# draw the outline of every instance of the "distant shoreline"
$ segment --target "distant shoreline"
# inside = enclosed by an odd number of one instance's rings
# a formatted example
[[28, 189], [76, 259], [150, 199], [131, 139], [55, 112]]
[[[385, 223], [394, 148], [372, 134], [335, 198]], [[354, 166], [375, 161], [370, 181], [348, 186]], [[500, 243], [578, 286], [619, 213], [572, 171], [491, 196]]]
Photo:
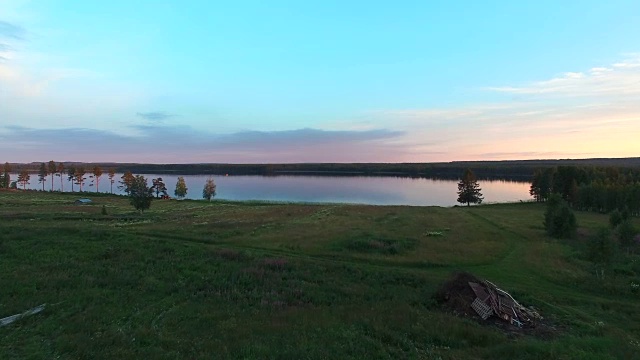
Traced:
[[[218, 164], [214, 163], [204, 164], [157, 164], [100, 162], [96, 163], [68, 162], [62, 162], [66, 168], [73, 166], [88, 169], [99, 166], [105, 169], [113, 169], [117, 172], [123, 172], [130, 171], [137, 174], [170, 174], [193, 175], [252, 175], [275, 176], [281, 175], [350, 176], [381, 176], [450, 179], [458, 179], [462, 172], [468, 168], [472, 169], [479, 179], [530, 181], [536, 169], [557, 166], [588, 166], [640, 168], [640, 158], [595, 158], [590, 159], [528, 160], [482, 161], [459, 161], [442, 163], [295, 163], [273, 164]], [[28, 164], [12, 163], [13, 173], [24, 169], [30, 172], [37, 172], [40, 162], [33, 162]]]

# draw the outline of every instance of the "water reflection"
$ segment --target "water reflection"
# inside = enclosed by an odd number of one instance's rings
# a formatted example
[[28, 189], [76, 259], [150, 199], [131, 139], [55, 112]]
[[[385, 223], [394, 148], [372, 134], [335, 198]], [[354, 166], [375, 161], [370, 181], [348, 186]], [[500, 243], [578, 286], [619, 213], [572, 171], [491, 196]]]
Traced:
[[[456, 206], [457, 181], [448, 180], [397, 177], [329, 176], [248, 176], [213, 176], [217, 189], [216, 199], [237, 200], [250, 200], [312, 202], [358, 203], [381, 205]], [[530, 183], [523, 182], [479, 180], [486, 202], [510, 202], [530, 199], [529, 190]], [[188, 189], [187, 198], [194, 199], [201, 199], [202, 190], [208, 175], [184, 175]], [[145, 174], [150, 184], [152, 178], [162, 177], [172, 197], [178, 175], [169, 175]], [[107, 176], [103, 175], [100, 181], [99, 192], [110, 192], [111, 185]], [[31, 181], [27, 188], [34, 189], [42, 189], [42, 185], [37, 182], [37, 176], [32, 174]], [[88, 179], [82, 190], [90, 192], [97, 191], [92, 179]], [[116, 174], [113, 192], [119, 194], [123, 193], [118, 187], [121, 174]], [[54, 190], [59, 191], [61, 186], [59, 177], [54, 177]], [[63, 180], [65, 191], [71, 191], [71, 184], [65, 176]], [[46, 191], [51, 189], [50, 176], [45, 184]], [[12, 174], [12, 182], [18, 175]], [[74, 184], [74, 189], [78, 191], [78, 186]]]

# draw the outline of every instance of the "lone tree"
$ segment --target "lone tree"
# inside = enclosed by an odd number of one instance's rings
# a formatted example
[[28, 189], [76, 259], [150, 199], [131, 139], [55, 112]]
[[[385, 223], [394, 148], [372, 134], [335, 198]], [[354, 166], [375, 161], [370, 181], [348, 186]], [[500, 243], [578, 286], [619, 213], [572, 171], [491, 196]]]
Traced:
[[47, 168], [49, 175], [50, 173], [51, 181], [51, 191], [53, 191], [54, 181], [54, 176], [57, 170], [57, 168], [56, 163], [52, 160], [48, 162], [48, 166]]
[[110, 184], [110, 193], [113, 193], [113, 185], [115, 181], [115, 170], [114, 168], [110, 168], [108, 171], [108, 177]]
[[67, 178], [70, 183], [71, 183], [72, 191], [73, 193], [74, 191], [74, 187], [76, 170], [75, 167], [71, 166], [67, 169]]
[[186, 183], [183, 176], [180, 177], [178, 177], [174, 194], [176, 197], [183, 198], [186, 196], [188, 188], [187, 189]]
[[19, 174], [17, 178], [17, 183], [21, 184], [23, 188], [23, 190], [26, 190], [26, 185], [29, 184], [30, 179], [30, 175], [27, 170], [22, 170]]
[[96, 186], [96, 192], [99, 192], [99, 186], [100, 178], [103, 174], [103, 171], [101, 167], [97, 166], [95, 166], [92, 170], [93, 175], [95, 180]]
[[75, 171], [74, 178], [77, 185], [79, 185], [79, 191], [82, 192], [82, 187], [84, 184], [86, 180], [86, 172], [84, 168], [80, 167], [75, 169]]
[[46, 177], [49, 175], [46, 164], [45, 163], [41, 163], [38, 174], [38, 182], [42, 184], [42, 191], [45, 191], [45, 187]]
[[117, 187], [122, 190], [128, 195], [130, 194], [131, 188], [135, 179], [135, 177], [130, 171], [126, 171], [121, 177], [122, 180], [120, 181], [120, 185]]
[[215, 197], [216, 193], [216, 186], [213, 179], [211, 177], [207, 179], [203, 189], [203, 193], [202, 194], [203, 198], [208, 200], [211, 201], [211, 198]]
[[483, 199], [482, 193], [478, 183], [475, 174], [470, 170], [472, 169], [467, 169], [464, 174], [461, 180], [458, 184], [458, 195], [457, 202], [470, 206], [471, 203], [478, 204], [482, 203]]
[[140, 211], [141, 213], [145, 210], [150, 208], [150, 205], [153, 198], [153, 189], [148, 186], [147, 181], [145, 177], [141, 175], [136, 175], [133, 179], [130, 184], [128, 193], [130, 198], [130, 203], [134, 206], [136, 210]]
[[65, 168], [63, 163], [61, 162], [57, 164], [56, 175], [60, 177], [61, 189], [62, 192], [64, 192], [64, 188], [63, 181], [64, 172]]
[[152, 188], [155, 193], [156, 197], [156, 198], [160, 198], [160, 193], [164, 197], [168, 196], [167, 194], [167, 190], [166, 186], [161, 177], [154, 179], [152, 179]]

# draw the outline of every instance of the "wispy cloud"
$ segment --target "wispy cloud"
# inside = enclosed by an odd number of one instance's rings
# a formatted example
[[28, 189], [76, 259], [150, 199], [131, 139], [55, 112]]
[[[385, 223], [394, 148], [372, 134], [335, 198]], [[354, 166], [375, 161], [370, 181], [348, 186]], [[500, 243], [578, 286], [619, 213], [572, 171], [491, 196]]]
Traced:
[[11, 23], [4, 21], [0, 20], [0, 61], [7, 61], [11, 59], [11, 54], [14, 50], [14, 47], [9, 44], [14, 43], [18, 41], [22, 41], [25, 33], [24, 29]]
[[640, 143], [635, 138], [640, 132], [640, 64], [640, 56], [635, 56], [612, 65], [592, 68], [581, 72], [568, 72], [559, 77], [517, 86], [487, 88], [488, 91], [520, 96], [496, 103], [461, 106], [449, 108], [405, 109], [379, 111], [372, 113], [368, 123], [373, 126], [384, 123], [394, 123], [394, 128], [404, 130], [407, 135], [398, 140], [407, 148], [412, 149], [415, 155], [409, 160], [418, 161], [420, 157], [433, 159], [427, 151], [437, 149], [444, 150], [447, 154], [443, 161], [454, 157], [458, 159], [517, 159], [558, 157], [613, 156], [636, 156], [640, 151]]
[[146, 120], [154, 122], [161, 122], [169, 118], [176, 116], [176, 115], [164, 112], [158, 111], [154, 111], [156, 112], [149, 112], [143, 113], [139, 112], [135, 115]]
[[567, 97], [627, 96], [636, 96], [640, 94], [640, 56], [637, 55], [607, 67], [595, 67], [583, 72], [567, 72], [554, 78], [520, 86], [489, 87], [489, 90], [507, 93], [525, 95], [561, 95]]
[[12, 23], [0, 20], [0, 38], [4, 37], [5, 38], [10, 38], [18, 40], [23, 40], [26, 33], [26, 31], [21, 27]]
[[[640, 145], [636, 138], [640, 131], [640, 55], [608, 65], [570, 71], [554, 78], [513, 86], [484, 88], [488, 92], [505, 98], [501, 101], [441, 108], [395, 109], [373, 111], [315, 128], [301, 128], [282, 131], [245, 131], [221, 134], [187, 126], [168, 126], [175, 114], [158, 110], [135, 113], [142, 106], [149, 106], [143, 93], [119, 93], [123, 87], [114, 87], [96, 97], [103, 85], [60, 99], [56, 91], [59, 80], [83, 76], [82, 71], [49, 69], [35, 74], [0, 63], [0, 82], [10, 90], [0, 92], [0, 99], [8, 106], [0, 107], [0, 119], [12, 119], [12, 124], [26, 124], [31, 127], [0, 127], [0, 153], [16, 156], [9, 161], [30, 161], [53, 157], [57, 159], [85, 161], [204, 162], [413, 162], [491, 159], [510, 159], [615, 156], [638, 156]], [[191, 121], [190, 115], [181, 113], [179, 119], [182, 124]], [[87, 121], [102, 115], [101, 121]], [[14, 119], [31, 119], [25, 123]]]

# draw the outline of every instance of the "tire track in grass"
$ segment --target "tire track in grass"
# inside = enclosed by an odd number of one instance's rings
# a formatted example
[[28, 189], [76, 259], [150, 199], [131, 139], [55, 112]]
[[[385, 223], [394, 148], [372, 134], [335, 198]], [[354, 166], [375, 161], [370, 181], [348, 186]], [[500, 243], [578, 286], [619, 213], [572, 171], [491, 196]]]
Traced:
[[191, 246], [205, 246], [212, 249], [229, 249], [241, 251], [248, 251], [258, 255], [265, 256], [284, 257], [306, 261], [312, 261], [318, 263], [346, 266], [354, 266], [372, 270], [395, 271], [407, 273], [414, 273], [419, 272], [423, 275], [437, 275], [433, 278], [442, 279], [442, 274], [446, 274], [457, 267], [449, 265], [434, 264], [428, 263], [421, 264], [409, 263], [400, 264], [374, 260], [359, 259], [340, 257], [332, 255], [309, 255], [290, 250], [270, 249], [255, 246], [241, 245], [236, 245], [232, 242], [219, 242], [213, 243], [205, 239], [171, 235], [166, 235], [144, 232], [135, 232], [134, 235], [167, 240], [180, 241]]

